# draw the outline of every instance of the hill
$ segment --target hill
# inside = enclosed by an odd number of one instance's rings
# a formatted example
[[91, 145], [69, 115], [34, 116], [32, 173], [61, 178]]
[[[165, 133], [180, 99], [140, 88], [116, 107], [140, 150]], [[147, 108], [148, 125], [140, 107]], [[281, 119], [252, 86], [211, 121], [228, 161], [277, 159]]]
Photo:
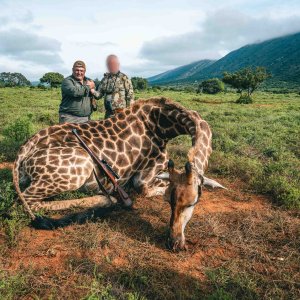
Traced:
[[147, 79], [149, 83], [153, 85], [158, 84], [167, 84], [176, 81], [188, 80], [191, 77], [198, 73], [203, 69], [209, 66], [215, 62], [214, 60], [210, 60], [206, 59], [207, 60], [202, 60], [191, 63], [187, 65], [182, 66], [165, 72], [151, 77]]
[[[186, 69], [185, 74], [189, 74], [188, 76], [179, 79], [174, 75], [172, 80], [167, 81], [170, 83], [187, 83], [197, 81], [201, 81], [209, 78], [218, 77], [222, 77], [223, 71], [234, 71], [247, 66], [264, 66], [268, 71], [272, 73], [272, 78], [268, 80], [268, 84], [274, 86], [286, 86], [284, 85], [297, 86], [300, 82], [300, 33], [296, 33], [287, 36], [271, 39], [263, 42], [247, 45], [231, 52], [217, 61], [195, 72], [189, 73], [188, 67], [192, 64], [183, 66], [177, 69], [181, 68]], [[167, 72], [170, 79], [175, 69]], [[156, 84], [165, 84], [161, 79], [156, 80]], [[152, 84], [151, 80], [148, 81]]]

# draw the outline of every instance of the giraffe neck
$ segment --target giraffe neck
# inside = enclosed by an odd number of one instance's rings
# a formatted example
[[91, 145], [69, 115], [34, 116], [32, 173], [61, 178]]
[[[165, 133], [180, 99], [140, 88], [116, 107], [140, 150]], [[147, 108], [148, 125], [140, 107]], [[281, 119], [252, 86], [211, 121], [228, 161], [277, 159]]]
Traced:
[[180, 135], [190, 135], [192, 140], [192, 147], [188, 154], [188, 160], [194, 167], [198, 174], [203, 175], [208, 163], [208, 159], [211, 153], [211, 132], [208, 125], [200, 116], [197, 112], [189, 110], [173, 102], [169, 103], [167, 99], [163, 99], [164, 101], [153, 103], [151, 107], [147, 105], [142, 106], [143, 116], [146, 121], [147, 127], [160, 139], [166, 143], [170, 140]]

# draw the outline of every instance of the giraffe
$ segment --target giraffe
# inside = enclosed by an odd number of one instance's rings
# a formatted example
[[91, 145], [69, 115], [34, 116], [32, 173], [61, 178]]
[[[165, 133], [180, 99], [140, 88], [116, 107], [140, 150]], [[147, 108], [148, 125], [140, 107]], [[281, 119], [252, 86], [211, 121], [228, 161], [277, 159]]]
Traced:
[[63, 210], [74, 206], [85, 207], [103, 206], [107, 198], [99, 194], [94, 201], [86, 203], [79, 200], [52, 201], [47, 199], [63, 192], [76, 190], [80, 188], [99, 193], [99, 187], [95, 178], [95, 171], [103, 184], [110, 188], [102, 174], [98, 171], [92, 159], [81, 146], [71, 131], [74, 127], [86, 143], [100, 159], [105, 159], [120, 176], [119, 185], [131, 187], [139, 193], [149, 197], [158, 194], [164, 194], [167, 186], [164, 180], [157, 177], [168, 165], [168, 157], [166, 149], [167, 142], [179, 135], [186, 134], [190, 135], [194, 145], [196, 141], [196, 127], [201, 125], [201, 151], [195, 157], [196, 165], [203, 170], [207, 165], [209, 156], [211, 152], [211, 134], [208, 124], [195, 112], [189, 110], [167, 98], [161, 97], [155, 97], [147, 100], [141, 99], [109, 119], [78, 124], [68, 123], [52, 126], [40, 131], [21, 146], [14, 164], [13, 173], [13, 181], [20, 200], [33, 221], [38, 219], [34, 213], [40, 209], [49, 210]]

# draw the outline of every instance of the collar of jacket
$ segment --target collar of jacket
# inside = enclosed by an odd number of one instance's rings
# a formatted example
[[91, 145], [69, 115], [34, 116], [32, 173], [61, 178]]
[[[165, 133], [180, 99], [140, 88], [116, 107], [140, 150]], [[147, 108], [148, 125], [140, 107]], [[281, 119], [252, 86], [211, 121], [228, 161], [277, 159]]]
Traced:
[[121, 73], [121, 71], [116, 72], [118, 73], [110, 73], [108, 72], [103, 75], [106, 77], [110, 77], [119, 76]]
[[[81, 83], [81, 81], [75, 78], [73, 74], [72, 73], [71, 77], [73, 80], [79, 83]], [[84, 75], [83, 82], [83, 83], [87, 81], [87, 80], [91, 80], [91, 79], [85, 76]]]

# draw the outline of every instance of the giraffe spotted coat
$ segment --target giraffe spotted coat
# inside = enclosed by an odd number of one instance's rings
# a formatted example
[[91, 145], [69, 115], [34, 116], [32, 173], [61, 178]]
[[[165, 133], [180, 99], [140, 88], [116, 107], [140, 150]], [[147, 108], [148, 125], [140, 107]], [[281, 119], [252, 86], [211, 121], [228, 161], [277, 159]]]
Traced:
[[[40, 131], [26, 142], [21, 148], [15, 161], [13, 173], [14, 183], [19, 196], [26, 209], [30, 211], [41, 209], [55, 210], [68, 208], [73, 205], [80, 206], [80, 202], [74, 203], [70, 200], [52, 201], [46, 199], [67, 191], [73, 191], [81, 188], [99, 192], [99, 188], [95, 179], [93, 170], [97, 170], [93, 161], [86, 151], [81, 146], [71, 131], [74, 127], [86, 143], [101, 159], [105, 159], [121, 177], [119, 183], [128, 187], [132, 187], [138, 192], [149, 196], [164, 192], [165, 186], [161, 180], [156, 179], [156, 175], [166, 168], [168, 160], [166, 146], [168, 141], [180, 135], [187, 134], [191, 136], [194, 145], [198, 145], [195, 154], [195, 166], [199, 174], [203, 176], [211, 150], [211, 132], [207, 123], [201, 118], [199, 114], [184, 107], [166, 98], [153, 98], [146, 100], [140, 100], [109, 119], [79, 124], [68, 123], [49, 127]], [[99, 173], [101, 179], [106, 185], [104, 176]]]

